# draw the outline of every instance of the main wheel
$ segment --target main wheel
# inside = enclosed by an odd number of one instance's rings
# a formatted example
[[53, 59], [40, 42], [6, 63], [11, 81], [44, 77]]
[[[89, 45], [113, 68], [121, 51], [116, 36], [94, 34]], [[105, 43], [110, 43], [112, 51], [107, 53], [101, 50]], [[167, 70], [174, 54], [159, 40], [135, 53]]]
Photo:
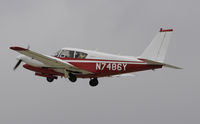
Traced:
[[77, 78], [74, 74], [70, 73], [69, 74], [69, 80], [72, 82], [76, 82]]
[[97, 78], [94, 78], [89, 81], [90, 86], [94, 87], [98, 85], [98, 81]]
[[49, 82], [53, 82], [54, 80], [54, 78], [52, 77], [47, 77], [47, 81]]

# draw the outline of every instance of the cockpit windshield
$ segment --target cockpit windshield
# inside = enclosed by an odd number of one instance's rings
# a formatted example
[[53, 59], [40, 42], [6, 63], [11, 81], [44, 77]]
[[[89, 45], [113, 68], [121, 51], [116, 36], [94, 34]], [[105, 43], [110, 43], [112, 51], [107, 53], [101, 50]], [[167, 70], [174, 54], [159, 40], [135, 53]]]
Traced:
[[59, 51], [58, 51], [52, 55], [55, 57], [59, 57], [59, 55], [61, 51], [60, 49]]
[[82, 52], [69, 50], [58, 50], [60, 51], [56, 52], [54, 56], [56, 57], [65, 58], [79, 58], [83, 59], [86, 58], [87, 54]]

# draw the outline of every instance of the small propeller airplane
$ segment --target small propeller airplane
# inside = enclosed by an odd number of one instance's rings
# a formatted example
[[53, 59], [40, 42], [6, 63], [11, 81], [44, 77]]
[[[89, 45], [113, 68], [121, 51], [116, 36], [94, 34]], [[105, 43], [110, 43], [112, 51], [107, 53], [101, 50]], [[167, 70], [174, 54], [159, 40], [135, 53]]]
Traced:
[[163, 66], [176, 69], [180, 69], [182, 68], [168, 64], [164, 63], [164, 61], [170, 40], [171, 35], [174, 29], [165, 29], [165, 30], [161, 28], [160, 30], [153, 39], [149, 46], [147, 47], [141, 55], [137, 57], [127, 56], [116, 55], [99, 52], [95, 51], [87, 50], [72, 48], [63, 48], [56, 52], [56, 54], [52, 56], [42, 54], [32, 51], [28, 48], [24, 48], [15, 46], [9, 48], [18, 52], [24, 55], [20, 55], [16, 58], [19, 60], [15, 66], [14, 70], [19, 66], [21, 62], [26, 63], [22, 66], [29, 70], [34, 71], [36, 76], [41, 76], [46, 78], [48, 82], [52, 82], [60, 76], [68, 79], [72, 82], [76, 82], [77, 78], [90, 78], [89, 84], [94, 87], [98, 85], [98, 78], [103, 77], [120, 76], [124, 76], [128, 73], [141, 71], [158, 69], [163, 67]]

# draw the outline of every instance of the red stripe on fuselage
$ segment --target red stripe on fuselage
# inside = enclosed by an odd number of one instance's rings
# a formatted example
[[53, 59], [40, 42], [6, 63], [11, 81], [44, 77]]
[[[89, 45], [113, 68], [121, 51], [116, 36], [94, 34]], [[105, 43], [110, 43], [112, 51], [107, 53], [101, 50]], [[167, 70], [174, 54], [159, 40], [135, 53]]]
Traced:
[[127, 64], [127, 68], [126, 69], [128, 70], [124, 71], [119, 71], [107, 70], [109, 69], [105, 70], [100, 70], [96, 71], [94, 75], [92, 74], [84, 75], [78, 74], [77, 77], [82, 78], [87, 78], [102, 77], [108, 77], [113, 75], [117, 75], [126, 73], [135, 72], [148, 70], [162, 68], [162, 65], [153, 65], [141, 64], [143, 65], [135, 64]]
[[[86, 78], [103, 77], [115, 75], [132, 72], [142, 71], [146, 70], [162, 68], [162, 65], [153, 65], [137, 63], [133, 64], [121, 63], [108, 63], [110, 62], [104, 63], [97, 63], [99, 64], [103, 64], [98, 67], [97, 68], [96, 62], [88, 62], [90, 63], [84, 62], [68, 62], [71, 64], [76, 67], [93, 73], [93, 74], [75, 74], [80, 78]], [[25, 68], [32, 71], [37, 72], [44, 74], [46, 74], [50, 76], [64, 76], [64, 74], [59, 72], [57, 72], [52, 69], [43, 68], [31, 66], [27, 64], [24, 65], [24, 69]], [[120, 67], [119, 64], [120, 64], [121, 64]], [[118, 65], [119, 67], [118, 69]]]

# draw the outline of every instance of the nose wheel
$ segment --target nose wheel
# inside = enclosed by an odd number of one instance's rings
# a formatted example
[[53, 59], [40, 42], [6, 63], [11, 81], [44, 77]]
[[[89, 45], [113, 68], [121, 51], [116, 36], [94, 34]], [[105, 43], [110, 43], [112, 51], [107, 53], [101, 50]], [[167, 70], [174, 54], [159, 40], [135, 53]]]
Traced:
[[90, 86], [94, 87], [98, 85], [98, 81], [97, 78], [94, 78], [89, 81]]

